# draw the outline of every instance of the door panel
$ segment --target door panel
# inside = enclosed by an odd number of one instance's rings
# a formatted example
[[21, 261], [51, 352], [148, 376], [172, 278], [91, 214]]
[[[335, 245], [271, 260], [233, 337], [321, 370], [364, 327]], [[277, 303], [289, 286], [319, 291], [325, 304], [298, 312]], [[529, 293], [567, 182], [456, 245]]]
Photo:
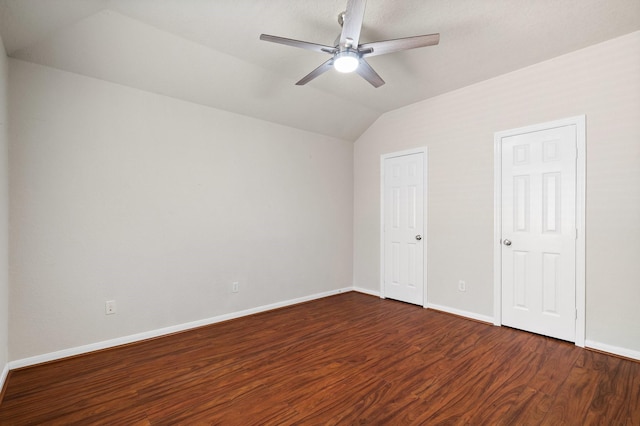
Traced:
[[424, 241], [415, 237], [422, 236], [424, 223], [424, 153], [417, 153], [384, 159], [384, 243], [384, 296], [390, 298], [416, 304], [422, 305], [424, 290], [423, 273]]
[[564, 126], [502, 138], [502, 324], [570, 341], [575, 341], [576, 195], [576, 126]]

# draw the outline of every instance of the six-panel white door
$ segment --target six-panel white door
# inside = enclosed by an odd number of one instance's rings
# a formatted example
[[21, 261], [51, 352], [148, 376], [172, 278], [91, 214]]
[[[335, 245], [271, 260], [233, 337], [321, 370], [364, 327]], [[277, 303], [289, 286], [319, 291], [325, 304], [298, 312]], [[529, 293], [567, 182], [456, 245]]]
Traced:
[[423, 275], [424, 240], [422, 239], [424, 223], [424, 153], [417, 153], [398, 157], [386, 158], [384, 164], [384, 297], [415, 304], [423, 305], [424, 286]]
[[577, 151], [575, 126], [564, 126], [502, 138], [502, 324], [516, 328], [570, 341], [575, 341], [576, 298], [576, 167]]

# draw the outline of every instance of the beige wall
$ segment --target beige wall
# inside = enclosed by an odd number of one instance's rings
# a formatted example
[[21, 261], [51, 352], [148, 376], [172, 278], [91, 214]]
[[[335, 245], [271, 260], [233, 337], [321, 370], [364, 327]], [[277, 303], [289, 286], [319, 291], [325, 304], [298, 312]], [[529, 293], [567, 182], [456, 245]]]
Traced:
[[[424, 145], [429, 146], [428, 274], [429, 302], [488, 317], [493, 313], [493, 132], [583, 114], [587, 116], [587, 340], [640, 352], [640, 311], [636, 308], [640, 295], [640, 104], [640, 33], [636, 33], [385, 114], [354, 144], [269, 123], [19, 61], [9, 60], [10, 82], [11, 300], [10, 359], [14, 360], [134, 334], [348, 286], [352, 284], [375, 291], [379, 290], [379, 155]], [[1, 218], [7, 203], [0, 174], [0, 344], [7, 340], [6, 297], [6, 221]], [[104, 300], [116, 299], [119, 313], [105, 317]], [[240, 281], [241, 292], [229, 294], [230, 282]], [[459, 279], [467, 281], [467, 293], [455, 291]]]
[[[8, 301], [9, 295], [8, 270], [8, 185], [7, 138], [7, 94], [8, 76], [7, 59], [1, 37], [0, 40], [0, 378], [8, 361], [8, 342], [9, 324]], [[2, 380], [0, 380], [0, 386], [2, 386]]]
[[[354, 285], [379, 291], [379, 190], [379, 155], [418, 146], [429, 146], [427, 259], [428, 295], [430, 303], [483, 316], [493, 316], [493, 132], [584, 114], [587, 121], [587, 205], [586, 336], [588, 342], [629, 350], [640, 356], [640, 233], [640, 31], [385, 114], [356, 141], [354, 155]], [[459, 279], [466, 280], [467, 293], [456, 292]]]
[[[11, 104], [10, 161], [12, 271], [10, 357], [16, 360], [231, 313], [351, 286], [352, 262], [353, 143], [347, 142], [11, 59], [9, 63]], [[105, 316], [104, 302], [116, 299], [118, 314]], [[231, 294], [231, 282], [240, 282], [240, 293]]]

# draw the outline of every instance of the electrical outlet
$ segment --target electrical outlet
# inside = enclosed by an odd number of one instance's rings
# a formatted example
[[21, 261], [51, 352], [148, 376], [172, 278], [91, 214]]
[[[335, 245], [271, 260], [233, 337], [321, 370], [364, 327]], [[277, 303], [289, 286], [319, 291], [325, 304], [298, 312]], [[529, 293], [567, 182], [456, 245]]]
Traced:
[[239, 282], [233, 282], [232, 285], [232, 292], [234, 293], [238, 293], [239, 291]]
[[115, 300], [110, 300], [112, 301], [106, 301], [105, 304], [105, 314], [108, 315], [115, 314], [116, 312], [116, 304]]
[[466, 285], [465, 281], [461, 280], [460, 280], [458, 284], [458, 291], [461, 292], [465, 292], [466, 290]]

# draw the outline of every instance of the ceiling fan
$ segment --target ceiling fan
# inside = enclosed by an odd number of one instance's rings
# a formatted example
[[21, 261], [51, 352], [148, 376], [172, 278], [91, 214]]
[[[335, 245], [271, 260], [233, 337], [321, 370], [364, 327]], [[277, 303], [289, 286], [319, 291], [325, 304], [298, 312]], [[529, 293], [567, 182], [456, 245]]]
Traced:
[[439, 43], [440, 34], [424, 35], [360, 44], [359, 40], [365, 10], [366, 0], [348, 0], [346, 10], [338, 15], [338, 21], [342, 28], [341, 33], [333, 46], [324, 45], [264, 34], [260, 34], [260, 40], [272, 42], [314, 51], [331, 55], [331, 58], [297, 82], [296, 85], [304, 85], [332, 68], [344, 73], [356, 72], [376, 88], [386, 83], [367, 62], [364, 58], [405, 50], [435, 45]]

